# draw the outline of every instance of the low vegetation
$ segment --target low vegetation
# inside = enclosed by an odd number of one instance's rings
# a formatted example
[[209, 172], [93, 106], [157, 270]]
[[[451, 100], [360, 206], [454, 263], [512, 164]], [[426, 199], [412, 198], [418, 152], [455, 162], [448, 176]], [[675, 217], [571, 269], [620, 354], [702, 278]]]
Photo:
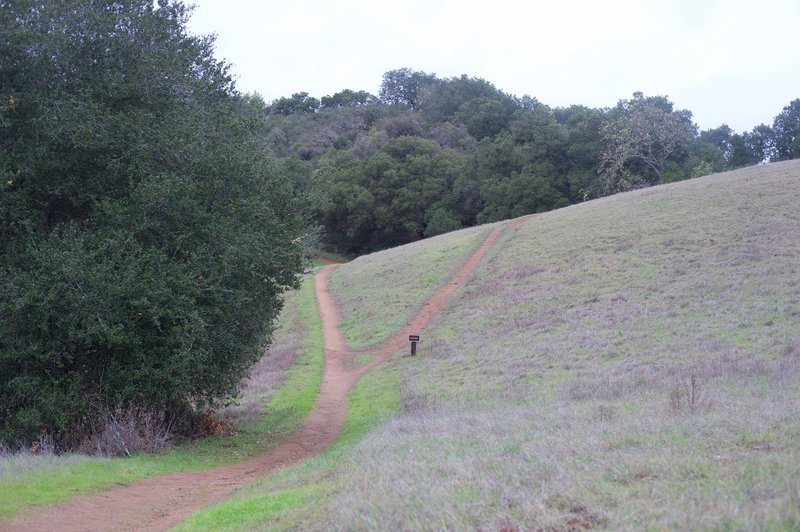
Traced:
[[[797, 330], [800, 251], [797, 247], [800, 163], [789, 161], [611, 197], [549, 213], [505, 233], [427, 331], [419, 357], [395, 358], [391, 366], [376, 368], [367, 378], [399, 382], [399, 411], [351, 447], [336, 446], [337, 460], [312, 461], [265, 480], [236, 501], [255, 512], [246, 517], [229, 512], [222, 528], [391, 529], [671, 528], [794, 529], [800, 524], [797, 489], [800, 484], [800, 337]], [[360, 287], [362, 312], [379, 312], [381, 301], [366, 296], [382, 279]], [[409, 269], [394, 273], [413, 280], [415, 272]], [[213, 508], [195, 519], [211, 519]]]
[[134, 454], [129, 458], [100, 458], [77, 454], [54, 455], [41, 448], [23, 452], [0, 449], [0, 516], [12, 514], [28, 506], [62, 501], [72, 495], [100, 490], [115, 485], [166, 472], [208, 468], [237, 461], [270, 449], [299, 425], [312, 408], [319, 389], [323, 363], [322, 336], [313, 290], [313, 283], [309, 276], [300, 290], [286, 295], [286, 302], [276, 334], [276, 342], [252, 370], [245, 381], [238, 401], [215, 414], [214, 420], [223, 422], [229, 435], [206, 438], [181, 444], [155, 454]]

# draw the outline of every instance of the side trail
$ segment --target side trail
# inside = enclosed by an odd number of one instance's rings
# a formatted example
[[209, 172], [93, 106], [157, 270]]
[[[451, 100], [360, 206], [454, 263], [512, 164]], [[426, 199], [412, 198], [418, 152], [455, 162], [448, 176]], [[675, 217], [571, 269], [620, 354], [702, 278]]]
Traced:
[[357, 351], [349, 349], [338, 325], [343, 319], [333, 298], [327, 291], [329, 273], [336, 265], [323, 266], [315, 276], [315, 289], [323, 331], [325, 364], [320, 391], [312, 411], [298, 430], [275, 448], [260, 455], [239, 463], [206, 470], [172, 473], [148, 478], [91, 495], [74, 497], [64, 503], [39, 507], [7, 521], [0, 521], [0, 531], [78, 531], [97, 530], [110, 531], [133, 530], [159, 531], [170, 528], [195, 511], [226, 498], [232, 489], [281, 468], [322, 453], [339, 436], [346, 417], [346, 396], [356, 381], [367, 371], [407, 345], [408, 334], [420, 332], [441, 309], [447, 300], [478, 264], [504, 229], [517, 227], [530, 219], [532, 215], [517, 219], [491, 230], [483, 242], [447, 283], [433, 294], [407, 324], [386, 340], [367, 350], [378, 354], [371, 360], [357, 369], [348, 370], [345, 364], [347, 357]]

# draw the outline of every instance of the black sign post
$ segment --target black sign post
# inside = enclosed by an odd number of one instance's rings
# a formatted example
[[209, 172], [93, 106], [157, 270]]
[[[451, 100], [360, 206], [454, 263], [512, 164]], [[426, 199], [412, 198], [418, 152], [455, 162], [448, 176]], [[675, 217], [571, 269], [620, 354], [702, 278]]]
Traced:
[[420, 336], [418, 335], [409, 335], [409, 340], [411, 343], [411, 354], [412, 356], [416, 355], [416, 350], [417, 344], [420, 340]]

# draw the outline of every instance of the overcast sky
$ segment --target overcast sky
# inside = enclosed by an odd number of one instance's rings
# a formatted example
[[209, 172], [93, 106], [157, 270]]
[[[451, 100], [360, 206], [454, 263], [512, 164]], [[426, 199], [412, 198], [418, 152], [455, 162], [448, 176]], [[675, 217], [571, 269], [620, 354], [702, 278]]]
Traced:
[[701, 130], [726, 123], [739, 132], [768, 122], [792, 100], [800, 97], [800, 0], [618, 0], [570, 1], [495, 0], [476, 2], [469, 0], [419, 0], [387, 2], [376, 0], [194, 0], [196, 8], [189, 27], [196, 34], [217, 34], [217, 57], [229, 60], [241, 92], [258, 91], [268, 101], [303, 90], [318, 98], [348, 88], [377, 94], [384, 71], [405, 67], [436, 74], [439, 78], [464, 75], [486, 79], [505, 92], [520, 96], [527, 94], [552, 107], [581, 104], [593, 107], [610, 107], [638, 90], [648, 95], [668, 95], [678, 108], [690, 109]]

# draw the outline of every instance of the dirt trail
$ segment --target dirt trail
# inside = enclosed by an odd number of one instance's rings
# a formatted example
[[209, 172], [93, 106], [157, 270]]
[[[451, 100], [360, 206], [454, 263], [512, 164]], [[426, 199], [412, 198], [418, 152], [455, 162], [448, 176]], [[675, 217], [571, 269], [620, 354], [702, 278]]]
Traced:
[[327, 265], [331, 265], [342, 264], [343, 261], [328, 255], [322, 254], [317, 255], [317, 260], [323, 264]]
[[0, 520], [0, 529], [9, 531], [164, 530], [170, 528], [195, 511], [227, 497], [232, 488], [261, 477], [278, 468], [295, 463], [323, 452], [340, 434], [346, 415], [346, 395], [360, 376], [408, 344], [407, 334], [421, 332], [456, 289], [481, 260], [503, 229], [520, 225], [532, 216], [526, 216], [492, 229], [480, 246], [445, 285], [435, 292], [405, 326], [387, 340], [369, 349], [377, 355], [369, 362], [354, 370], [348, 370], [345, 365], [346, 356], [356, 351], [349, 350], [339, 326], [342, 316], [333, 298], [327, 291], [328, 275], [335, 265], [324, 266], [315, 276], [315, 287], [324, 338], [325, 363], [321, 388], [313, 409], [300, 428], [277, 447], [254, 458], [235, 464], [207, 470], [172, 473], [149, 478], [87, 496], [75, 497], [62, 504], [44, 506], [10, 520]]

